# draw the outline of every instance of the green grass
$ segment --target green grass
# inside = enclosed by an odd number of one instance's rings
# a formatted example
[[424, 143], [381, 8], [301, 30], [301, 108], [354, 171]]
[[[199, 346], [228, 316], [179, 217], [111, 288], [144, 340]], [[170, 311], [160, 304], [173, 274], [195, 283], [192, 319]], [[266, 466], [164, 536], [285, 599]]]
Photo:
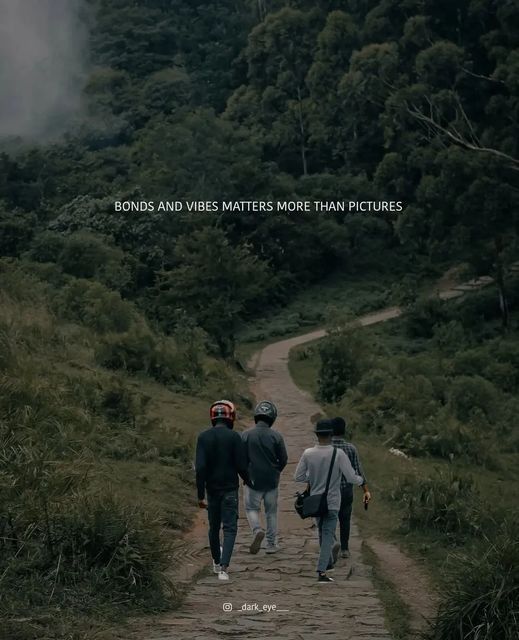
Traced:
[[[94, 329], [63, 318], [53, 306], [53, 288], [22, 270], [15, 262], [0, 263], [0, 437], [0, 453], [12, 465], [4, 472], [17, 481], [0, 495], [0, 511], [6, 508], [22, 531], [42, 531], [39, 495], [50, 485], [52, 527], [59, 532], [61, 524], [88, 537], [94, 529], [89, 513], [78, 506], [83, 499], [112, 500], [118, 513], [139, 528], [129, 543], [128, 567], [147, 551], [145, 542], [157, 534], [166, 546], [188, 529], [196, 511], [193, 460], [196, 435], [209, 426], [209, 405], [217, 398], [228, 397], [237, 403], [239, 414], [238, 429], [248, 422], [250, 401], [246, 378], [227, 364], [204, 355], [204, 383], [179, 391], [177, 384], [164, 384], [142, 372], [131, 374], [121, 369], [111, 371], [99, 365], [94, 355], [101, 336]], [[163, 591], [146, 588], [131, 599], [132, 585], [103, 581], [107, 594], [96, 593], [94, 578], [86, 574], [69, 581], [72, 562], [63, 560], [55, 577], [65, 580], [53, 591], [57, 562], [46, 553], [44, 534], [27, 538], [36, 555], [22, 559], [11, 556], [11, 545], [0, 538], [0, 637], [4, 631], [10, 640], [81, 640], [118, 637], [113, 628], [120, 626], [128, 615], [145, 614], [177, 605], [180, 592], [174, 588]], [[34, 501], [27, 505], [13, 489], [17, 482], [30, 482], [14, 457], [24, 455], [32, 462], [33, 448], [36, 453], [44, 449], [46, 459], [42, 480], [25, 493]], [[73, 489], [68, 488], [68, 477], [82, 477]], [[164, 572], [158, 562], [145, 570]], [[37, 529], [25, 528], [24, 522], [37, 522]], [[10, 425], [16, 426], [14, 444], [10, 432]], [[25, 567], [32, 563], [37, 567], [28, 574]], [[107, 527], [118, 526], [117, 517]], [[34, 462], [34, 474], [41, 473]]]
[[[408, 477], [431, 477], [440, 470], [453, 470], [461, 474], [473, 475], [483, 503], [505, 511], [511, 507], [511, 496], [519, 494], [519, 468], [517, 464], [517, 454], [501, 452], [498, 459], [498, 469], [494, 470], [461, 461], [451, 462], [437, 458], [425, 457], [404, 459], [389, 453], [390, 444], [384, 444], [384, 436], [357, 431], [349, 435], [358, 448], [373, 495], [373, 503], [366, 513], [362, 507], [360, 491], [354, 504], [355, 519], [364, 535], [375, 536], [400, 544], [414, 557], [425, 564], [432, 579], [438, 584], [441, 580], [443, 563], [452, 548], [434, 532], [405, 532], [401, 526], [403, 511], [399, 505], [387, 498], [389, 492], [395, 487], [398, 480]], [[315, 395], [317, 389], [317, 377], [320, 363], [318, 353], [311, 347], [317, 343], [309, 343], [295, 348], [290, 353], [289, 370], [297, 385]], [[386, 349], [403, 348], [403, 337], [393, 334], [399, 319], [388, 322]], [[365, 329], [380, 339], [386, 330], [385, 325]], [[322, 411], [331, 416], [342, 413], [338, 407], [325, 404]]]

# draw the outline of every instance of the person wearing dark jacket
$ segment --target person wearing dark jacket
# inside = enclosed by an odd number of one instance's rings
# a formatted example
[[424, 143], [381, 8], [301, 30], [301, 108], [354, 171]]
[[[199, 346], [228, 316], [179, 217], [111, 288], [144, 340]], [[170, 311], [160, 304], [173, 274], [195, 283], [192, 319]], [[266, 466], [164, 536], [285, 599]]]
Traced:
[[271, 428], [277, 416], [277, 410], [273, 402], [263, 401], [256, 406], [254, 414], [255, 426], [243, 432], [242, 436], [245, 447], [248, 464], [248, 469], [251, 485], [244, 488], [244, 499], [247, 518], [253, 534], [253, 539], [249, 549], [252, 554], [258, 553], [265, 534], [264, 530], [261, 525], [260, 516], [261, 503], [264, 502], [266, 521], [266, 534], [267, 540], [266, 553], [276, 553], [279, 549], [277, 542], [277, 523], [278, 489], [280, 475], [287, 463], [288, 457], [283, 437], [280, 433]]
[[[245, 449], [240, 435], [232, 430], [236, 415], [235, 407], [230, 401], [222, 400], [213, 404], [210, 409], [212, 427], [199, 434], [197, 441], [195, 468], [199, 507], [207, 508], [209, 524], [209, 540], [213, 563], [213, 570], [220, 580], [229, 580], [228, 570], [236, 538], [238, 525], [238, 501], [239, 475], [247, 485], [249, 481]], [[223, 546], [220, 546], [220, 528], [223, 528]], [[204, 500], [207, 493], [207, 502]]]

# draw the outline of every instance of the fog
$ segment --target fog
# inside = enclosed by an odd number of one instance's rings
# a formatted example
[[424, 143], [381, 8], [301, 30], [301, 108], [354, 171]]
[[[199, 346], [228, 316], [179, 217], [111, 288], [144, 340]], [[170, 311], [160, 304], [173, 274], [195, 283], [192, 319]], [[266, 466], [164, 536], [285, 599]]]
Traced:
[[58, 133], [64, 128], [79, 108], [82, 77], [86, 47], [84, 29], [80, 26], [79, 13], [83, 0], [0, 0], [0, 136], [21, 136], [27, 138], [38, 138]]

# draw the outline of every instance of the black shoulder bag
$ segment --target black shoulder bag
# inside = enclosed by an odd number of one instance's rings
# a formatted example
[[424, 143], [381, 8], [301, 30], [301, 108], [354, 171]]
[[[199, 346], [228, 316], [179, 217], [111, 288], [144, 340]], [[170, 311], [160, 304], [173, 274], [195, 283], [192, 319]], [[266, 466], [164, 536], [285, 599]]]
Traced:
[[307, 490], [302, 493], [297, 493], [295, 504], [295, 509], [302, 519], [310, 517], [320, 517], [325, 516], [328, 512], [328, 504], [327, 502], [329, 486], [333, 467], [336, 456], [337, 449], [334, 447], [329, 469], [324, 493], [320, 494], [309, 495], [309, 491]]

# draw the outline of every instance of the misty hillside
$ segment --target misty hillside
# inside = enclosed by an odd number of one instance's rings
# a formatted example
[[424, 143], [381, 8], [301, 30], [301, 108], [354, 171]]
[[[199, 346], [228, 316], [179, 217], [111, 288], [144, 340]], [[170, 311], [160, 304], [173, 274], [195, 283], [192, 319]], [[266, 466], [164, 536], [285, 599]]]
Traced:
[[[238, 358], [268, 340], [396, 304], [408, 312], [407, 330], [398, 324], [359, 365], [363, 343], [343, 336], [301, 356], [299, 366], [315, 388], [318, 367], [322, 402], [349, 412], [377, 451], [395, 426], [394, 441], [411, 455], [447, 462], [454, 450], [473, 471], [479, 465], [507, 465], [516, 452], [518, 288], [513, 266], [518, 260], [519, 180], [519, 8], [515, 0], [213, 0], [0, 0], [0, 614], [9, 640], [87, 639], [131, 613], [156, 611], [176, 604], [182, 595], [167, 581], [169, 545], [188, 527], [193, 513], [192, 445], [194, 435], [206, 424], [208, 404], [222, 395], [236, 401], [246, 422], [251, 402]], [[114, 203], [164, 201], [398, 201], [402, 213], [200, 213], [182, 216], [157, 210], [119, 211]], [[448, 309], [430, 298], [440, 277], [454, 270], [458, 281], [487, 274], [493, 283], [463, 311]], [[459, 416], [449, 403], [451, 384], [491, 407], [475, 415], [460, 399]], [[428, 393], [430, 413], [419, 404]], [[492, 456], [481, 455], [490, 438]], [[420, 418], [419, 434], [408, 426]]]

